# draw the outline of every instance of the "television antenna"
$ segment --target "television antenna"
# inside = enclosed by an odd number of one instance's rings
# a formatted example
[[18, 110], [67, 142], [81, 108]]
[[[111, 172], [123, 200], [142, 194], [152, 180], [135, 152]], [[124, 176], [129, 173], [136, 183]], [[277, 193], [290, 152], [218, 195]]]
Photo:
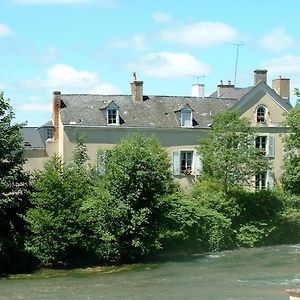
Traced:
[[240, 47], [243, 47], [244, 46], [244, 42], [242, 41], [241, 41], [237, 43], [230, 43], [228, 44], [232, 45], [236, 47], [236, 55], [235, 66], [234, 81], [234, 85], [236, 85], [237, 70], [238, 66], [239, 51]]
[[198, 85], [201, 78], [205, 78], [207, 76], [203, 74], [204, 75], [195, 74], [193, 75], [187, 75], [185, 76], [192, 77], [197, 80], [197, 83]]

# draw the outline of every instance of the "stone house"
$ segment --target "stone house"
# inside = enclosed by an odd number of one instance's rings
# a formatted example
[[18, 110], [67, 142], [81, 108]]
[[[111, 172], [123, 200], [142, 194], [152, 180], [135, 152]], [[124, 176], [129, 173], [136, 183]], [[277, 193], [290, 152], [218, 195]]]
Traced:
[[284, 152], [282, 139], [285, 129], [281, 126], [286, 114], [292, 107], [289, 101], [290, 87], [289, 79], [279, 78], [272, 81], [272, 88], [267, 85], [267, 70], [254, 70], [254, 85], [244, 88], [238, 88], [229, 82], [225, 84], [221, 81], [214, 93], [208, 97], [204, 97], [204, 84], [192, 85], [192, 96], [157, 96], [143, 95], [143, 82], [136, 79], [135, 73], [131, 82], [131, 95], [100, 95], [78, 94], [63, 94], [58, 91], [53, 92], [53, 107], [52, 120], [40, 127], [27, 127], [22, 130], [25, 142], [25, 154], [27, 158], [25, 169], [30, 171], [42, 168], [45, 161], [54, 153], [58, 153], [64, 161], [70, 160], [74, 149], [76, 137], [80, 136], [84, 137], [91, 162], [97, 164], [97, 154], [99, 149], [111, 149], [123, 138], [135, 131], [147, 136], [155, 135], [169, 153], [174, 177], [179, 179], [182, 184], [187, 184], [200, 174], [202, 169], [201, 160], [195, 151], [201, 137], [206, 137], [211, 127], [212, 115], [231, 109], [237, 109], [242, 117], [247, 117], [258, 131], [256, 142], [256, 147], [261, 148], [262, 152], [269, 157], [273, 171], [257, 176], [256, 181], [256, 188], [262, 189], [270, 187], [279, 182], [282, 170]]

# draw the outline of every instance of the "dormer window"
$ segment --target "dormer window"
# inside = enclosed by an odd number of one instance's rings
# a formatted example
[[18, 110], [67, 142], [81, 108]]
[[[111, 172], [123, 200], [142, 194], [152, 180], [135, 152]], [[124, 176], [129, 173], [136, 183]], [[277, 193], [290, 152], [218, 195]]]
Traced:
[[263, 106], [259, 106], [256, 111], [256, 115], [257, 123], [262, 123], [266, 122], [266, 108]]
[[188, 104], [186, 106], [181, 109], [180, 114], [180, 119], [181, 127], [192, 127], [192, 109]]
[[107, 125], [119, 125], [119, 106], [114, 102], [112, 102], [107, 106], [106, 111], [106, 121]]
[[53, 137], [54, 132], [53, 128], [47, 128], [46, 131], [46, 139], [52, 139]]

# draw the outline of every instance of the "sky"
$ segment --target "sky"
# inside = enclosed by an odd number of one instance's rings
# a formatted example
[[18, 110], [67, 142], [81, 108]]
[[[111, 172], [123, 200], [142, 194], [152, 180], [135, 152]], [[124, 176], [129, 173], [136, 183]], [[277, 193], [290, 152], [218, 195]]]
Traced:
[[238, 87], [245, 87], [253, 84], [253, 70], [258, 69], [268, 69], [268, 84], [272, 86], [272, 80], [280, 76], [291, 79], [291, 103], [295, 104], [294, 87], [300, 87], [300, 0], [253, 0], [249, 1], [241, 0], [188, 0], [184, 1], [166, 0], [0, 0], [0, 89], [9, 100], [14, 110], [16, 122], [27, 122], [27, 126], [39, 126], [51, 120], [52, 95], [54, 90], [64, 93], [103, 94], [130, 94], [130, 83], [133, 71], [137, 73], [137, 79], [144, 81], [144, 95], [191, 96], [191, 84], [204, 83], [206, 97], [214, 92], [221, 79], [225, 84], [229, 80]]

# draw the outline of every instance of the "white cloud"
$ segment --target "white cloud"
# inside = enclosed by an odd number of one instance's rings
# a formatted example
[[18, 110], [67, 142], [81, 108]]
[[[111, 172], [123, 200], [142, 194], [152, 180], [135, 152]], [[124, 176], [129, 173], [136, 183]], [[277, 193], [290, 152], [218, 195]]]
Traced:
[[207, 47], [215, 45], [222, 43], [230, 42], [234, 41], [237, 37], [237, 31], [233, 28], [227, 24], [223, 23], [213, 22], [201, 22], [182, 26], [176, 29], [171, 29], [162, 31], [159, 35], [162, 40], [183, 44], [191, 46]]
[[116, 2], [115, 0], [13, 0], [13, 2], [17, 4], [28, 5], [37, 5], [58, 4], [95, 4], [103, 6], [114, 6]]
[[0, 24], [0, 36], [3, 36], [8, 35], [12, 33], [11, 29], [6, 25], [4, 24]]
[[46, 103], [40, 99], [36, 97], [36, 99], [35, 100], [33, 96], [27, 103], [24, 103], [17, 106], [18, 109], [24, 112], [51, 112], [52, 108], [52, 106], [50, 102]]
[[260, 43], [262, 47], [270, 51], [277, 52], [287, 49], [289, 49], [294, 46], [295, 42], [294, 41], [287, 33], [285, 28], [281, 27], [267, 34], [261, 39]]
[[67, 65], [61, 64], [57, 64], [50, 68], [47, 72], [47, 79], [43, 79], [29, 80], [23, 81], [23, 85], [28, 88], [35, 89], [39, 89], [58, 90], [62, 91], [64, 93], [95, 93], [95, 92], [103, 94], [121, 94], [120, 90], [112, 84], [101, 81], [96, 74], [91, 72], [85, 71], [79, 71]]
[[185, 76], [191, 74], [206, 74], [210, 73], [210, 67], [207, 65], [201, 62], [191, 55], [186, 53], [179, 53], [162, 52], [158, 53], [154, 53], [146, 55], [131, 63], [126, 66], [132, 71], [136, 71], [141, 72], [148, 76], [151, 76], [161, 78], [176, 78]]
[[115, 39], [111, 42], [111, 46], [115, 48], [126, 48], [138, 51], [144, 51], [147, 49], [145, 41], [145, 37], [137, 34], [128, 39]]
[[151, 15], [155, 22], [160, 23], [170, 23], [173, 19], [172, 15], [170, 14], [159, 11], [155, 12]]
[[290, 74], [299, 74], [300, 76], [300, 56], [290, 55], [286, 55], [269, 61], [268, 61], [262, 64], [262, 67], [268, 70], [268, 73], [273, 76], [290, 76]]

